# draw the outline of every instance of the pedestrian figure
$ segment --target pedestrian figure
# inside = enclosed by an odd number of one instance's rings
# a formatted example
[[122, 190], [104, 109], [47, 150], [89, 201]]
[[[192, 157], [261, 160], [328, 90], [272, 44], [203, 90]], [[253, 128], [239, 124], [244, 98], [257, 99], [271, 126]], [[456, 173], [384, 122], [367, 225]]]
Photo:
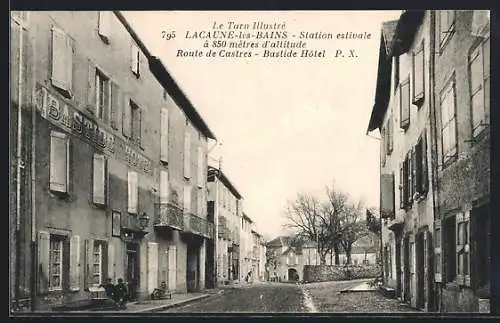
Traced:
[[111, 278], [108, 278], [107, 281], [99, 286], [100, 287], [104, 288], [106, 292], [106, 296], [111, 299], [114, 300], [114, 291], [115, 287], [113, 283], [112, 282]]
[[118, 283], [115, 287], [115, 293], [114, 291], [115, 298], [115, 302], [117, 305], [118, 309], [125, 309], [126, 307], [126, 302], [128, 295], [127, 287], [124, 283], [122, 278], [118, 278]]

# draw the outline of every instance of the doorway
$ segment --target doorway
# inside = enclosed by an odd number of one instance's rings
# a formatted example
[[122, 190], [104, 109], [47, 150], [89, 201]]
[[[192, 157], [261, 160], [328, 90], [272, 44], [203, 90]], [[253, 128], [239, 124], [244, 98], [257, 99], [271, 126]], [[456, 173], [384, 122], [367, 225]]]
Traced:
[[188, 292], [194, 292], [199, 290], [199, 247], [192, 245], [188, 244], [187, 251], [187, 269], [186, 273], [187, 289]]
[[297, 270], [293, 268], [289, 268], [291, 269], [288, 269], [288, 281], [297, 281], [299, 280], [299, 276]]
[[396, 237], [395, 250], [395, 254], [396, 274], [396, 297], [402, 297], [402, 287], [401, 266], [401, 239], [400, 237]]
[[404, 290], [403, 294], [403, 298], [404, 302], [409, 302], [410, 300], [410, 254], [409, 237], [406, 237], [403, 242], [403, 263], [404, 271], [403, 280], [404, 278], [403, 285]]
[[139, 285], [140, 279], [139, 275], [140, 271], [139, 264], [140, 264], [139, 255], [139, 245], [136, 243], [127, 243], [126, 248], [126, 259], [127, 257], [126, 275], [125, 279], [128, 284], [129, 293], [131, 300], [137, 299], [138, 295]]
[[416, 304], [417, 308], [421, 309], [425, 307], [425, 270], [424, 272], [425, 256], [424, 258], [425, 249], [424, 232], [420, 232], [416, 238], [416, 273], [417, 277], [416, 278], [417, 282], [416, 297]]

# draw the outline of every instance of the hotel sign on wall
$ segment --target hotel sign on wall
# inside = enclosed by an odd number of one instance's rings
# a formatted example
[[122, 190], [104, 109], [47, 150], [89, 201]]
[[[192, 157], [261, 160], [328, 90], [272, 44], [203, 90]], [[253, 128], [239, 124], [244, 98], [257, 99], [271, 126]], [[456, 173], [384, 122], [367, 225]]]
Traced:
[[128, 166], [144, 173], [153, 177], [153, 163], [150, 159], [139, 152], [123, 139], [111, 133], [111, 131], [101, 126], [94, 120], [85, 115], [80, 111], [64, 101], [57, 92], [50, 90], [37, 83], [35, 97], [35, 105], [41, 116], [53, 124], [61, 128], [71, 134], [89, 143], [93, 146], [104, 152], [107, 156], [112, 156], [119, 160], [126, 162]]

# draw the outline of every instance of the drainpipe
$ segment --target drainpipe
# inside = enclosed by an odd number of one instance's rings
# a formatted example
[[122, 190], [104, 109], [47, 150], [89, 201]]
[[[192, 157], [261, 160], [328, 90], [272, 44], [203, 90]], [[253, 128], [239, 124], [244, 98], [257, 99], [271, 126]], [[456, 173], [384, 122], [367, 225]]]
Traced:
[[24, 168], [24, 162], [22, 159], [22, 151], [23, 147], [22, 142], [22, 115], [23, 81], [23, 64], [24, 66], [23, 57], [23, 33], [24, 25], [22, 21], [20, 21], [19, 38], [19, 59], [18, 74], [19, 72], [18, 81], [18, 95], [17, 99], [18, 103], [17, 120], [17, 152], [16, 157], [17, 161], [16, 170], [16, 225], [15, 230], [16, 244], [15, 285], [15, 297], [16, 301], [19, 301], [20, 283], [20, 265], [19, 256], [21, 252], [20, 243], [20, 218], [22, 213], [21, 210], [21, 173]]
[[[430, 144], [431, 150], [431, 160], [432, 182], [433, 206], [433, 211], [434, 219], [438, 213], [439, 215], [439, 196], [437, 172], [438, 162], [437, 141], [436, 108], [435, 104], [436, 98], [435, 64], [436, 64], [435, 58], [436, 56], [435, 35], [436, 23], [435, 10], [430, 10], [430, 43], [429, 76], [430, 90], [429, 97], [430, 101], [429, 106], [429, 115], [431, 131], [429, 132], [431, 136]], [[440, 304], [442, 299], [440, 296], [439, 300]], [[439, 307], [440, 309], [442, 304], [441, 303]]]

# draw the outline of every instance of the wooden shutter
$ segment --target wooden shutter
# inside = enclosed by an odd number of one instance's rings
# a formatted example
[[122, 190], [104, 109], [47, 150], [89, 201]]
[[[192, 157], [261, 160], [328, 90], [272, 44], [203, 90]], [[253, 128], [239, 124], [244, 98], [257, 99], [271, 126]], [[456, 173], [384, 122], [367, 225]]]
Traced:
[[78, 291], [80, 288], [80, 268], [81, 270], [80, 263], [80, 237], [77, 235], [73, 235], [70, 239], [70, 281], [69, 286], [71, 291]]
[[141, 145], [142, 131], [142, 110], [138, 108], [137, 109], [137, 117], [136, 136], [135, 140], [138, 145]]
[[64, 31], [56, 27], [52, 27], [52, 46], [51, 79], [52, 84], [58, 88], [67, 92], [70, 93], [72, 84], [72, 46], [71, 41]]
[[132, 133], [132, 109], [130, 99], [128, 95], [124, 95], [124, 100], [122, 118], [122, 131], [123, 135], [127, 138], [130, 138]]
[[184, 139], [184, 177], [188, 179], [190, 178], [190, 146], [191, 148], [190, 141], [190, 136], [189, 129], [186, 127]]
[[168, 175], [168, 171], [164, 170], [160, 170], [160, 203], [168, 203], [169, 197], [169, 190]]
[[148, 242], [148, 293], [152, 293], [154, 289], [158, 287], [158, 244], [154, 242]]
[[170, 245], [168, 248], [168, 287], [171, 291], [176, 289], [177, 257], [177, 247], [174, 245]]
[[109, 256], [108, 242], [104, 240], [101, 243], [102, 250], [101, 257], [101, 283], [107, 282], [106, 281], [108, 277], [109, 263], [108, 255]]
[[136, 172], [133, 172], [129, 171], [128, 174], [128, 212], [133, 214], [137, 214], [138, 200], [138, 177]]
[[381, 185], [380, 191], [380, 195], [381, 215], [382, 218], [392, 218], [394, 215], [394, 174], [382, 174], [380, 183]]
[[191, 194], [192, 194], [190, 185], [186, 184], [184, 187], [183, 195], [184, 199], [184, 209], [187, 213], [191, 212]]
[[203, 188], [203, 181], [204, 183], [203, 176], [203, 165], [204, 167], [203, 158], [203, 151], [201, 146], [198, 146], [197, 149], [197, 167], [198, 171], [197, 178], [197, 183], [199, 188]]
[[405, 205], [405, 193], [404, 195], [405, 187], [405, 171], [404, 173], [405, 168], [404, 165], [405, 163], [404, 162], [400, 165], [399, 172], [399, 180], [400, 204], [400, 208], [403, 209]]
[[415, 178], [414, 182], [415, 184], [415, 191], [419, 193], [423, 193], [422, 186], [423, 177], [422, 170], [422, 138], [420, 137], [415, 148], [415, 154], [414, 152], [415, 157], [414, 159]]
[[[464, 230], [465, 230], [463, 239], [463, 258], [464, 264], [463, 268], [464, 272], [463, 274], [464, 278], [464, 285], [471, 286], [471, 258], [470, 254], [471, 236], [470, 214], [470, 210], [466, 210], [463, 215], [464, 225]], [[483, 264], [487, 266], [491, 264]]]
[[111, 94], [110, 117], [110, 124], [113, 129], [118, 130], [118, 127], [122, 110], [122, 106], [124, 102], [122, 92], [120, 88], [115, 82], [111, 81]]
[[108, 278], [110, 278], [114, 281], [116, 277], [116, 270], [115, 272], [116, 267], [115, 252], [115, 248], [114, 244], [110, 241], [110, 242], [108, 245]]
[[105, 205], [106, 203], [106, 159], [104, 155], [98, 154], [94, 154], [93, 159], [93, 202], [96, 204]]
[[389, 154], [391, 154], [393, 150], [393, 123], [392, 114], [388, 119], [387, 129], [388, 149], [387, 147], [388, 153]]
[[69, 166], [69, 139], [67, 134], [59, 132], [53, 131], [51, 133], [50, 160], [50, 190], [52, 191], [66, 193], [68, 192]]
[[413, 201], [413, 197], [415, 193], [417, 190], [417, 185], [416, 187], [417, 181], [416, 179], [417, 175], [417, 169], [416, 154], [416, 150], [414, 146], [410, 152], [410, 159], [411, 157], [410, 166], [410, 173], [411, 179], [410, 183], [411, 187], [410, 201]]
[[428, 176], [427, 151], [427, 134], [426, 130], [424, 130], [421, 139], [421, 172], [422, 176], [421, 181], [422, 189], [422, 193], [426, 193], [428, 189], [428, 185], [429, 181]]
[[43, 231], [39, 231], [38, 240], [38, 255], [39, 279], [38, 283], [39, 287], [39, 293], [43, 294], [48, 292], [49, 278], [50, 254], [49, 250], [50, 246], [50, 233]]
[[441, 247], [442, 243], [442, 237], [441, 224], [440, 220], [436, 220], [438, 221], [434, 221], [434, 228], [435, 232], [434, 237], [434, 274], [434, 281], [437, 282], [441, 282], [442, 280], [442, 251]]
[[456, 262], [456, 280], [458, 284], [463, 285], [464, 281], [463, 251], [464, 247], [463, 232], [462, 225], [464, 222], [464, 214], [460, 211], [455, 218], [456, 223], [455, 230], [455, 236], [456, 252], [455, 256]]
[[97, 97], [96, 90], [96, 66], [93, 62], [92, 60], [88, 59], [87, 62], [87, 84], [86, 107], [88, 111], [95, 115], [97, 110], [96, 103], [97, 105], [96, 98]]
[[161, 129], [160, 142], [160, 160], [165, 163], [168, 162], [168, 148], [169, 140], [168, 136], [169, 126], [169, 118], [168, 109], [163, 107], [160, 111], [160, 125]]
[[105, 39], [103, 40], [109, 41], [110, 32], [111, 28], [111, 13], [107, 11], [99, 11], [98, 32], [101, 37]]
[[95, 242], [91, 239], [86, 239], [84, 245], [85, 258], [84, 273], [84, 286], [85, 290], [89, 290], [87, 289], [92, 286], [92, 279], [93, 257], [93, 243]]

